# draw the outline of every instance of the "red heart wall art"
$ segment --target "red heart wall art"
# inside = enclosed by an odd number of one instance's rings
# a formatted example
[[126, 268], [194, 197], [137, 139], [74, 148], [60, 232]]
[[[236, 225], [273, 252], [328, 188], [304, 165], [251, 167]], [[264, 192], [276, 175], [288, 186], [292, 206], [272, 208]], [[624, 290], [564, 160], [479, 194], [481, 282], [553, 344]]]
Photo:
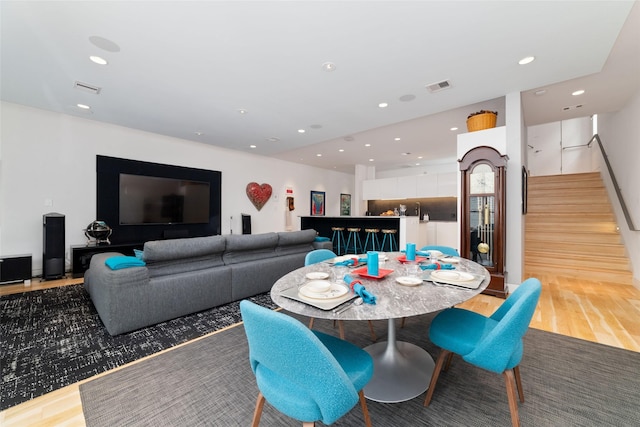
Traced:
[[249, 199], [257, 209], [259, 212], [272, 195], [272, 189], [271, 185], [265, 183], [261, 185], [255, 182], [250, 182], [252, 183], [247, 184], [246, 193]]

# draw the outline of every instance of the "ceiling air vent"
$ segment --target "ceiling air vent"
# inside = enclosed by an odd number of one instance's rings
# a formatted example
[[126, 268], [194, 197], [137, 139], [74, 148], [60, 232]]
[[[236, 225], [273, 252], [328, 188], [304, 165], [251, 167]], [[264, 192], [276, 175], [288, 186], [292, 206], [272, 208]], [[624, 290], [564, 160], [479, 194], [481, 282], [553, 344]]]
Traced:
[[100, 87], [95, 86], [85, 83], [77, 81], [76, 81], [73, 88], [77, 89], [90, 93], [94, 94], [96, 95], [100, 93], [101, 89]]
[[451, 87], [451, 82], [447, 80], [446, 80], [439, 82], [431, 84], [430, 84], [426, 86], [429, 91], [429, 92], [434, 93]]

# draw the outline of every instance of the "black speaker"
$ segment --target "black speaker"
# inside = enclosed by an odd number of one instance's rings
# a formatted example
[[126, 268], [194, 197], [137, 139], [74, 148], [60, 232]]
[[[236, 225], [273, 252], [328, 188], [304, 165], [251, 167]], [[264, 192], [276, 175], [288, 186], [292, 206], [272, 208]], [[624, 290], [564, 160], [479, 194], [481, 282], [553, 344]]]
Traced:
[[58, 213], [49, 213], [43, 215], [43, 280], [62, 278], [65, 274], [65, 216]]
[[242, 234], [251, 234], [251, 216], [246, 214], [241, 214], [242, 224]]

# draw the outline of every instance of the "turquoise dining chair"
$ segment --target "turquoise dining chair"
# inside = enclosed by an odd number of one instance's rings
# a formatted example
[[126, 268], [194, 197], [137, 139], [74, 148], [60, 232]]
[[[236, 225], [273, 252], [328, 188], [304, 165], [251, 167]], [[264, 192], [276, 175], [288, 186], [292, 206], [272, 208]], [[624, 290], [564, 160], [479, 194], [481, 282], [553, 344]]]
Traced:
[[[309, 252], [305, 257], [305, 266], [312, 265], [326, 260], [335, 258], [337, 255], [333, 251], [326, 249], [317, 249]], [[345, 338], [344, 331], [344, 325], [342, 320], [338, 320], [339, 332], [340, 338], [343, 339]], [[368, 322], [371, 335], [373, 341], [377, 341], [377, 336], [375, 333], [372, 322], [369, 320]], [[314, 321], [314, 317], [310, 318], [308, 328], [313, 328]], [[335, 321], [334, 326], [335, 328]]]
[[338, 257], [334, 252], [328, 249], [317, 249], [311, 251], [306, 254], [305, 259], [304, 265], [306, 266], [322, 262], [331, 259]]
[[423, 251], [436, 250], [441, 252], [445, 255], [450, 256], [460, 256], [458, 250], [452, 247], [437, 245], [428, 245], [423, 247], [419, 250]]
[[524, 399], [519, 368], [523, 353], [523, 337], [527, 331], [541, 293], [541, 284], [538, 279], [530, 278], [523, 282], [490, 317], [463, 309], [455, 308], [446, 309], [435, 317], [430, 326], [429, 335], [432, 342], [442, 348], [436, 363], [424, 404], [426, 407], [430, 404], [439, 375], [447, 358], [445, 370], [449, 367], [453, 354], [458, 354], [468, 363], [493, 372], [502, 374], [505, 380], [510, 411], [513, 426], [520, 426], [514, 381], [521, 402], [524, 403]]
[[304, 426], [314, 426], [317, 420], [330, 425], [350, 411], [360, 401], [366, 427], [371, 425], [363, 389], [373, 375], [373, 360], [367, 352], [344, 340], [309, 329], [292, 317], [263, 307], [244, 299], [239, 305], [248, 342], [251, 369], [255, 375], [259, 391], [252, 424], [255, 427], [259, 425], [265, 400], [283, 414], [302, 422]]

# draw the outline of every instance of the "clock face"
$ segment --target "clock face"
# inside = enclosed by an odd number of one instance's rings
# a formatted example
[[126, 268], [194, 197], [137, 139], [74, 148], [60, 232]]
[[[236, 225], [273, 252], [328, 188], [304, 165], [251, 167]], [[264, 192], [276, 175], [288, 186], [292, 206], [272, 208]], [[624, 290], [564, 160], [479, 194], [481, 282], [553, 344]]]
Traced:
[[480, 164], [474, 168], [470, 176], [470, 193], [475, 194], [490, 194], [494, 193], [495, 174], [490, 166], [486, 164]]

